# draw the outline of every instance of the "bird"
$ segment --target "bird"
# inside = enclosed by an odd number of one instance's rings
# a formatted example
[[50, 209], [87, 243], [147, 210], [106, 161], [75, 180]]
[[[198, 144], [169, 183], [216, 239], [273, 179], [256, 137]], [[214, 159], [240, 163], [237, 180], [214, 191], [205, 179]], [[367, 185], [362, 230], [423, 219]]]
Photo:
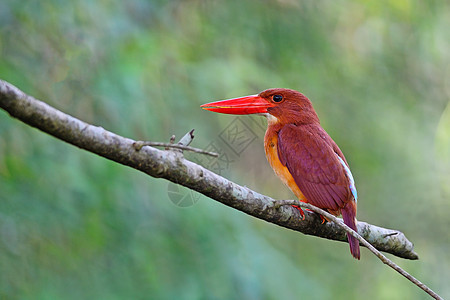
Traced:
[[[264, 137], [264, 147], [267, 160], [276, 174], [300, 201], [308, 203], [327, 211], [333, 215], [337, 216], [341, 215], [345, 224], [357, 232], [357, 192], [354, 179], [345, 156], [336, 143], [321, 126], [319, 118], [313, 107], [312, 102], [302, 93], [291, 89], [275, 88], [264, 90], [258, 94], [203, 104], [201, 108], [209, 111], [226, 114], [243, 115], [255, 114], [265, 116], [268, 122], [268, 126]], [[358, 240], [347, 232], [351, 255], [355, 258], [360, 260], [360, 246]]]

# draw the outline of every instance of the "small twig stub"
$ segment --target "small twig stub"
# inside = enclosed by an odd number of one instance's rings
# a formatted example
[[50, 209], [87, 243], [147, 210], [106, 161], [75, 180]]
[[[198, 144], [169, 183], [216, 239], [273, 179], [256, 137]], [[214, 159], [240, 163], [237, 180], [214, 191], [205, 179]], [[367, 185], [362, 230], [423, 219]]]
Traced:
[[184, 150], [200, 154], [208, 155], [211, 156], [216, 157], [220, 156], [217, 153], [213, 152], [206, 151], [201, 149], [195, 148], [189, 146], [185, 146], [177, 144], [164, 143], [158, 142], [138, 141], [137, 141], [133, 143], [133, 147], [134, 147], [136, 151], [140, 151], [144, 146], [159, 147], [172, 148]]

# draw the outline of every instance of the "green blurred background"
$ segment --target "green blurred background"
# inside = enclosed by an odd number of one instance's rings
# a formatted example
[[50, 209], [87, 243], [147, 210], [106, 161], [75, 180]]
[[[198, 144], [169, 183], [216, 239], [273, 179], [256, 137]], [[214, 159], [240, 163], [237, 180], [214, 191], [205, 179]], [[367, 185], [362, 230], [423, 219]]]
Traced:
[[[324, 127], [344, 151], [355, 176], [360, 200], [357, 218], [381, 226], [401, 230], [414, 242], [420, 261], [393, 260], [446, 298], [450, 298], [450, 67], [450, 3], [443, 1], [294, 1], [226, 1], [200, 0], [172, 1], [117, 0], [81, 1], [4, 1], [0, 2], [0, 76], [26, 92], [73, 116], [133, 139], [167, 141], [173, 133], [179, 137], [194, 127], [197, 131], [193, 146], [204, 148], [218, 147], [228, 158], [214, 163], [190, 153], [185, 156], [213, 168], [220, 163], [220, 173], [236, 182], [281, 200], [294, 197], [273, 174], [264, 156], [262, 118], [256, 116], [234, 117], [202, 111], [198, 106], [206, 102], [256, 93], [267, 88], [284, 87], [300, 90], [312, 100]], [[361, 262], [352, 259], [347, 244], [306, 236], [251, 217], [196, 194], [73, 147], [19, 122], [0, 110], [0, 299], [390, 299], [425, 299], [427, 295], [363, 249]], [[224, 130], [240, 122], [255, 135], [243, 150], [233, 151], [224, 142]]]

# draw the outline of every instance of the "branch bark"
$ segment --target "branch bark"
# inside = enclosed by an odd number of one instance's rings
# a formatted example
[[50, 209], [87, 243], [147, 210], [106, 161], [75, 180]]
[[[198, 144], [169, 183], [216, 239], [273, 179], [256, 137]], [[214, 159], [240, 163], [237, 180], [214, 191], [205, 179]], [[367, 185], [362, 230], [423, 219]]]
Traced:
[[[199, 165], [185, 159], [179, 151], [163, 151], [146, 145], [138, 151], [135, 146], [137, 141], [117, 135], [102, 128], [83, 122], [52, 107], [26, 94], [14, 86], [0, 79], [0, 107], [6, 111], [12, 116], [59, 139], [106, 158], [141, 171], [153, 177], [163, 178], [192, 189], [226, 205], [263, 220], [309, 235], [340, 241], [347, 241], [345, 230], [333, 222], [322, 224], [322, 220], [314, 213], [305, 210], [305, 219], [300, 221], [301, 216], [297, 209], [288, 206], [274, 207], [275, 200], [232, 182], [206, 169]], [[358, 233], [377, 249], [403, 258], [415, 260], [419, 257], [414, 251], [413, 245], [400, 231], [383, 228], [360, 221], [358, 225]]]

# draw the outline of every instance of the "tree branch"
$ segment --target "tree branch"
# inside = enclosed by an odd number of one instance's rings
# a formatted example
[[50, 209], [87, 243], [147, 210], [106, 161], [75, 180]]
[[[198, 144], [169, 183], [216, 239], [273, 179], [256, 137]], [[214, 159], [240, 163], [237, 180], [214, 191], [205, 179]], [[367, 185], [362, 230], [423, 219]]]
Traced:
[[[57, 138], [81, 148], [106, 158], [141, 171], [153, 177], [164, 178], [175, 183], [185, 186], [224, 204], [260, 219], [306, 234], [339, 241], [347, 241], [346, 232], [332, 221], [322, 224], [320, 217], [310, 211], [305, 211], [305, 219], [301, 221], [298, 210], [289, 206], [283, 206], [278, 209], [273, 207], [274, 199], [232, 182], [199, 165], [185, 159], [179, 151], [164, 151], [148, 146], [138, 151], [134, 146], [137, 141], [117, 135], [102, 128], [81, 121], [27, 95], [14, 86], [0, 79], [0, 106], [12, 116]], [[358, 225], [358, 233], [377, 249], [403, 258], [415, 260], [419, 257], [414, 251], [412, 243], [399, 231], [383, 228], [360, 221]]]
[[[0, 106], [12, 116], [57, 138], [81, 148], [106, 158], [141, 171], [153, 177], [164, 178], [178, 184], [188, 187], [226, 205], [239, 210], [260, 219], [306, 234], [339, 241], [347, 241], [346, 232], [349, 232], [379, 257], [386, 264], [390, 266], [435, 298], [441, 300], [440, 296], [374, 249], [390, 253], [399, 257], [415, 260], [419, 257], [414, 251], [412, 243], [406, 238], [402, 232], [383, 228], [363, 222], [358, 222], [358, 233], [351, 230], [339, 219], [313, 206], [293, 200], [283, 200], [277, 201], [271, 198], [234, 183], [184, 158], [181, 151], [163, 151], [149, 146], [152, 142], [139, 142], [117, 135], [102, 128], [81, 121], [27, 95], [14, 86], [0, 79]], [[301, 220], [300, 212], [291, 206], [293, 204], [308, 208], [326, 216], [333, 221], [322, 224], [321, 219], [318, 215], [305, 210], [305, 219]], [[182, 138], [177, 147], [186, 150], [192, 150], [188, 146], [193, 139], [192, 130]], [[173, 137], [170, 144], [155, 143], [160, 146], [173, 147]], [[193, 148], [196, 152], [206, 154], [203, 150]]]

